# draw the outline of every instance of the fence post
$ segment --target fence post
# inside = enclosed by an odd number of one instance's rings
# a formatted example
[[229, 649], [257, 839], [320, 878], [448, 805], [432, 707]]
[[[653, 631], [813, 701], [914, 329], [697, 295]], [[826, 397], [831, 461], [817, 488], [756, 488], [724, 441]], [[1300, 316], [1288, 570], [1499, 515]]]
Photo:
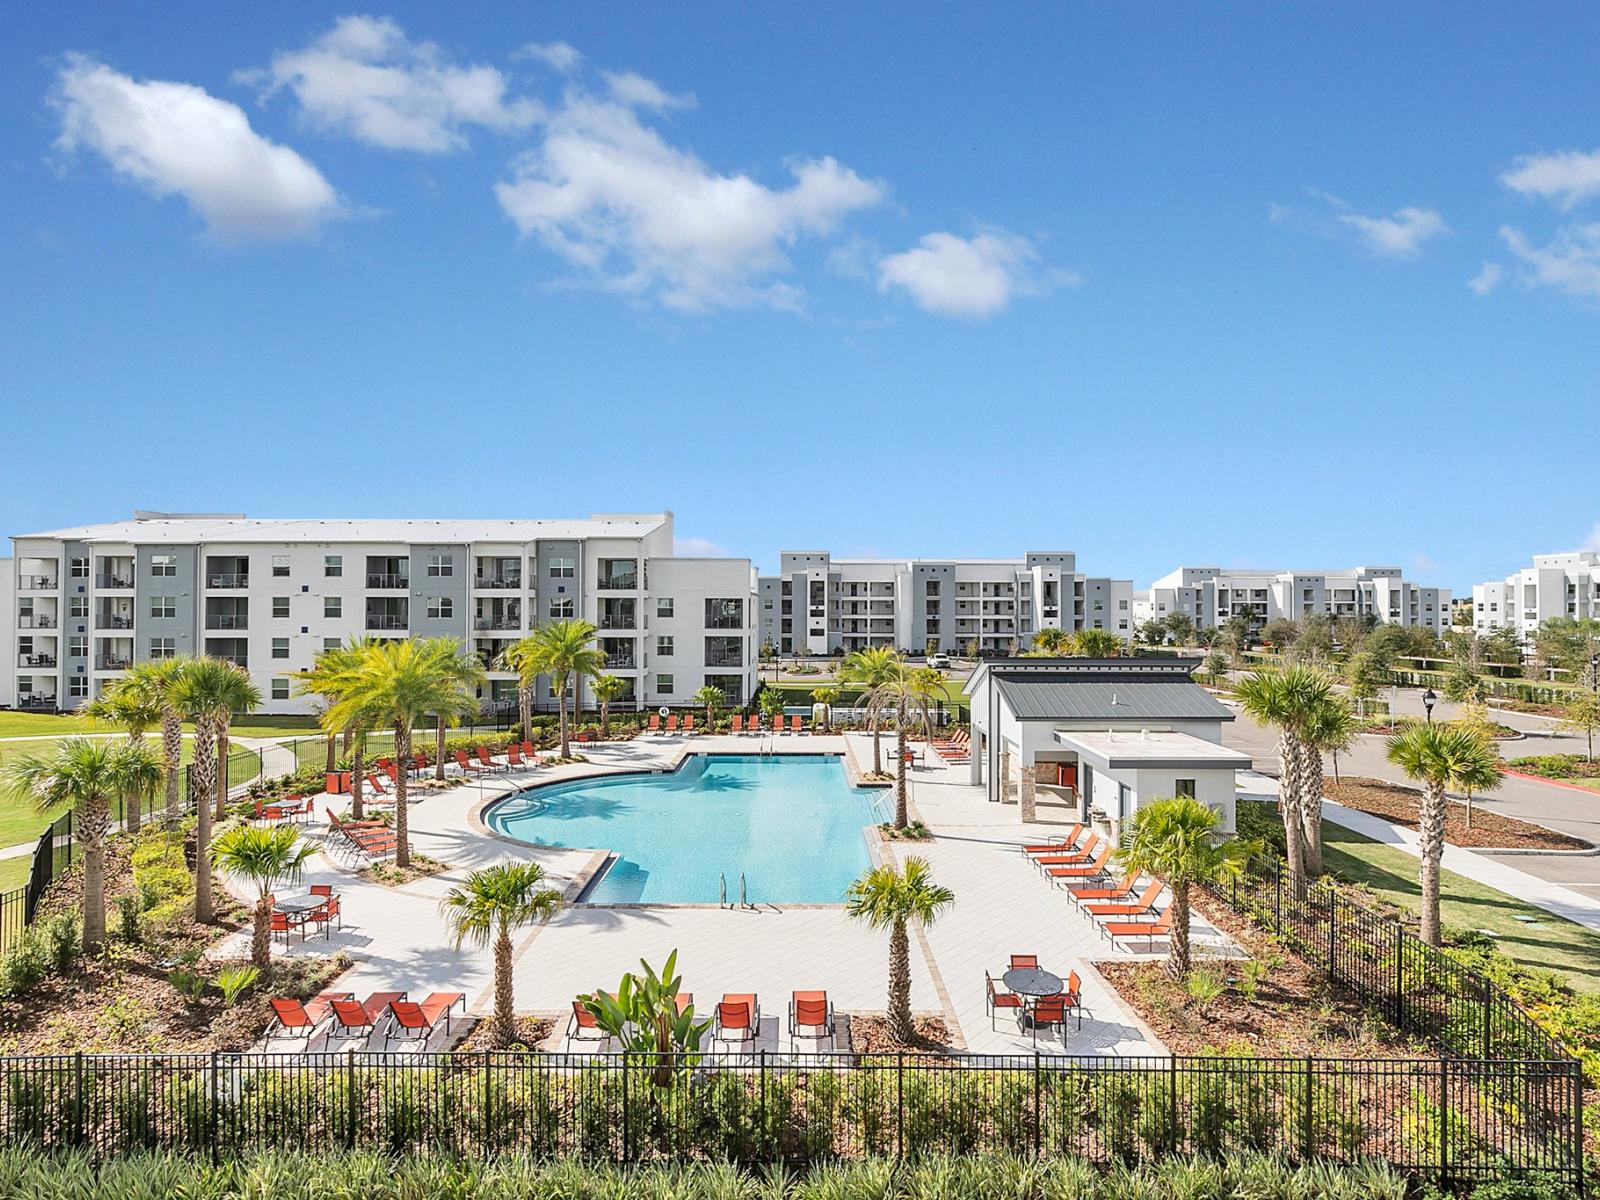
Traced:
[[83, 1051], [77, 1051], [74, 1056], [75, 1093], [74, 1114], [74, 1143], [81, 1147], [85, 1140], [85, 1115], [86, 1101], [84, 1083]]
[[219, 1160], [221, 1139], [220, 1122], [220, 1107], [219, 1052], [213, 1049], [210, 1056], [209, 1097], [211, 1144], [211, 1155], [214, 1163]]
[[1439, 1140], [1439, 1187], [1446, 1187], [1449, 1177], [1449, 1137], [1450, 1109], [1448, 1093], [1449, 1083], [1449, 1059], [1441, 1055], [1440, 1062]]
[[897, 1052], [896, 1099], [896, 1160], [903, 1158], [903, 1119], [904, 1115], [903, 1100], [903, 1091], [904, 1057], [903, 1052]]
[[1039, 1051], [1035, 1049], [1033, 1068], [1034, 1115], [1033, 1126], [1033, 1153], [1036, 1158], [1042, 1153], [1042, 1093], [1041, 1056]]
[[1177, 1056], [1172, 1054], [1169, 1058], [1168, 1085], [1169, 1101], [1169, 1118], [1168, 1153], [1176, 1156], [1179, 1142], [1178, 1133], [1178, 1083]]
[[1584, 1143], [1584, 1114], [1583, 1095], [1584, 1081], [1582, 1062], [1575, 1061], [1569, 1064], [1569, 1073], [1572, 1083], [1571, 1109], [1573, 1116], [1573, 1132], [1571, 1142], [1571, 1177], [1575, 1182], [1575, 1188], [1580, 1200], [1585, 1194]]
[[1315, 1143], [1315, 1133], [1313, 1112], [1314, 1062], [1312, 1057], [1308, 1055], [1305, 1060], [1305, 1071], [1304, 1094], [1302, 1108], [1302, 1162], [1310, 1162], [1314, 1155]]
[[347, 1148], [353, 1149], [356, 1143], [356, 1126], [359, 1110], [359, 1106], [356, 1093], [355, 1052], [353, 1047], [347, 1051], [346, 1075], [347, 1085]]
[[630, 1107], [630, 1073], [628, 1060], [625, 1054], [621, 1061], [622, 1083], [622, 1110], [621, 1119], [622, 1131], [621, 1160], [625, 1163], [630, 1161], [631, 1152]]

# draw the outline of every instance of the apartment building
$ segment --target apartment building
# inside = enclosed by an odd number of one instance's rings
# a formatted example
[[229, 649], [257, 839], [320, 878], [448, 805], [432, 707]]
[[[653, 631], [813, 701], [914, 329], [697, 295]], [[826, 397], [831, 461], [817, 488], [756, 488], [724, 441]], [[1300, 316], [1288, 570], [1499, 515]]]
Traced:
[[1087, 628], [1106, 629], [1127, 640], [1132, 634], [1132, 581], [1088, 577], [1078, 572], [1072, 552], [1029, 552], [1021, 559], [842, 559], [823, 551], [782, 552], [779, 574], [759, 578], [760, 644], [787, 654], [832, 655], [883, 645], [919, 654], [929, 650], [960, 654], [975, 644], [980, 653], [1001, 654], [1028, 647], [1036, 631], [1050, 626], [1072, 632]]
[[1136, 625], [1177, 612], [1187, 613], [1199, 628], [1219, 628], [1235, 615], [1247, 616], [1256, 630], [1275, 618], [1300, 619], [1313, 614], [1337, 617], [1374, 618], [1379, 623], [1427, 627], [1442, 635], [1451, 620], [1451, 594], [1449, 589], [1426, 587], [1404, 580], [1400, 567], [1360, 567], [1334, 572], [1225, 569], [1214, 566], [1184, 566], [1170, 572], [1136, 597], [1134, 608]]
[[1482, 634], [1496, 628], [1512, 627], [1528, 642], [1543, 622], [1553, 617], [1600, 618], [1600, 553], [1586, 550], [1533, 556], [1532, 564], [1505, 579], [1477, 584], [1472, 588], [1472, 622], [1474, 629]]
[[[674, 557], [671, 514], [598, 514], [582, 520], [251, 520], [242, 516], [138, 513], [133, 520], [12, 537], [9, 610], [12, 704], [43, 709], [78, 707], [138, 661], [204, 652], [245, 666], [262, 690], [266, 713], [308, 712], [312, 701], [295, 695], [291, 672], [309, 667], [317, 654], [352, 637], [456, 636], [492, 667], [504, 647], [547, 621], [578, 617], [596, 624], [609, 671], [629, 682], [621, 706], [684, 705], [706, 683], [721, 687], [732, 704], [749, 699], [756, 686], [755, 573], [748, 560]], [[480, 697], [487, 703], [512, 701], [516, 676], [493, 669]], [[557, 703], [548, 680], [540, 680], [535, 703], [546, 710]], [[586, 707], [592, 702], [586, 688], [575, 698]]]

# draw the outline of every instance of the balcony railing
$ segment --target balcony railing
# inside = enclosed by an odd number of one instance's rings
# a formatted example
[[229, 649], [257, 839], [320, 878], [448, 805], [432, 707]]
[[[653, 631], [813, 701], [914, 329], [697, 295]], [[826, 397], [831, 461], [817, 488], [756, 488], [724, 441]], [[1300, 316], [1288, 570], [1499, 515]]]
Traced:
[[52, 629], [57, 627], [57, 622], [54, 617], [44, 614], [24, 614], [19, 617], [19, 628], [25, 628]]
[[134, 620], [132, 616], [125, 616], [113, 614], [101, 614], [96, 620], [96, 627], [102, 629], [134, 629]]
[[627, 653], [614, 653], [606, 655], [605, 664], [608, 669], [633, 669], [635, 665], [635, 655]]
[[475, 580], [475, 587], [482, 589], [501, 589], [512, 590], [519, 589], [522, 585], [522, 577], [519, 575], [497, 576], [478, 576]]
[[248, 660], [246, 656], [238, 655], [223, 655], [211, 654], [209, 657], [221, 659], [223, 661], [229, 662], [244, 670], [248, 670]]
[[208, 573], [206, 584], [208, 589], [240, 589], [249, 587], [249, 573], [232, 573], [224, 572], [222, 573]]
[[366, 629], [371, 630], [405, 630], [408, 626], [408, 619], [404, 616], [385, 614], [368, 614], [366, 618]]
[[29, 693], [18, 696], [18, 708], [26, 710], [54, 710], [57, 706], [57, 698], [55, 694], [42, 694]]
[[638, 590], [638, 577], [637, 573], [607, 576], [598, 579], [596, 586], [597, 590]]
[[248, 628], [248, 619], [247, 614], [208, 614], [206, 618], [206, 629], [244, 630]]
[[96, 575], [96, 587], [100, 589], [131, 589], [135, 586], [132, 576], [114, 575]]
[[96, 660], [96, 667], [100, 670], [127, 670], [131, 665], [131, 659], [117, 656], [102, 656]]
[[708, 653], [705, 657], [705, 667], [731, 667], [738, 668], [743, 666], [742, 654], [728, 654]]
[[409, 575], [403, 574], [368, 573], [366, 586], [370, 589], [399, 589], [409, 587]]
[[[41, 575], [22, 575], [19, 581], [19, 585], [22, 590], [37, 590], [52, 591], [58, 589], [58, 581], [56, 577]], [[51, 696], [50, 701], [53, 705], [55, 697]]]
[[520, 617], [500, 617], [478, 617], [475, 622], [475, 628], [479, 630], [518, 630], [522, 627]]
[[48, 654], [23, 655], [22, 662], [26, 667], [55, 667], [57, 663], [56, 656]]
[[602, 613], [599, 622], [599, 629], [610, 629], [631, 630], [636, 628], [636, 617], [631, 614], [608, 614]]

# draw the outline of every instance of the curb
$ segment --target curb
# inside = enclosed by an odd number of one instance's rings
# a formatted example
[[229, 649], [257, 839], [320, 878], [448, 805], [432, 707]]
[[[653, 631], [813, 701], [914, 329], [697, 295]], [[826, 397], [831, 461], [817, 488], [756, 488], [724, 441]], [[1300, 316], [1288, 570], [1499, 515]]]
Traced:
[[1600, 789], [1589, 788], [1559, 780], [1554, 780], [1547, 777], [1514, 770], [1506, 768], [1504, 774], [1522, 779], [1576, 791], [1600, 798]]

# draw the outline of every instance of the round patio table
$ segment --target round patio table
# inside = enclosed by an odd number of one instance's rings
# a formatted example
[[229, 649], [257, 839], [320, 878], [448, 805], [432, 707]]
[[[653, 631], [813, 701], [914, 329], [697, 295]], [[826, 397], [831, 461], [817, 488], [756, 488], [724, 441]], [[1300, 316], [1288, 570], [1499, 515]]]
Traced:
[[1059, 976], [1040, 968], [1018, 968], [1007, 971], [1003, 977], [1004, 984], [1011, 991], [1019, 995], [1036, 998], [1060, 994], [1064, 988], [1063, 980]]
[[327, 903], [329, 897], [320, 895], [303, 894], [276, 899], [274, 903], [274, 910], [290, 915], [302, 915], [318, 908]]

